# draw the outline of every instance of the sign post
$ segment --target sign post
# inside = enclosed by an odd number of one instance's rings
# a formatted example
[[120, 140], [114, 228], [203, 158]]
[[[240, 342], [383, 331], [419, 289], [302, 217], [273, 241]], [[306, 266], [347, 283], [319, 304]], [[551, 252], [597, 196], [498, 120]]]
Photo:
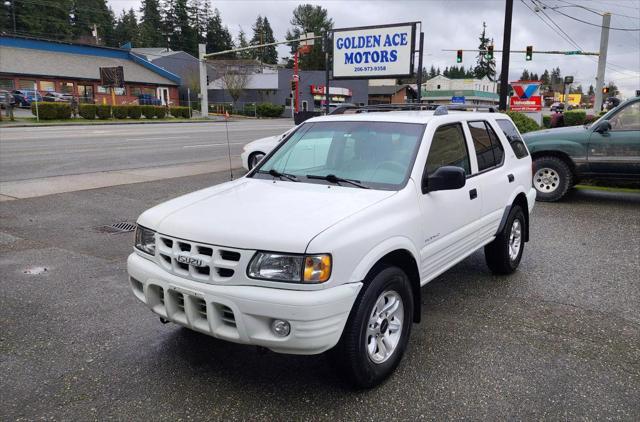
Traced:
[[540, 94], [541, 81], [516, 81], [510, 83], [513, 89], [513, 95], [510, 99], [510, 110], [521, 112], [528, 114], [541, 125], [542, 123], [542, 97]]

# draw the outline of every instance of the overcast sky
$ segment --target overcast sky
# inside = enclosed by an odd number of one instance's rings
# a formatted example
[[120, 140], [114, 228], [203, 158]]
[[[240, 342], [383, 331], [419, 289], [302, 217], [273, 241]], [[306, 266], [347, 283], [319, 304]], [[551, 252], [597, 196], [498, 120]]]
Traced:
[[[560, 67], [563, 75], [573, 75], [577, 83], [581, 83], [586, 91], [590, 83], [595, 86], [597, 57], [536, 54], [536, 50], [578, 50], [558, 29], [552, 30], [553, 25], [548, 18], [555, 22], [584, 51], [599, 51], [601, 28], [571, 19], [558, 12], [600, 26], [603, 20], [597, 13], [607, 11], [612, 13], [611, 28], [640, 29], [640, 0], [535, 0], [550, 7], [535, 13], [526, 7], [536, 10], [531, 0], [514, 0], [511, 50], [524, 50], [528, 44], [534, 47], [533, 61], [526, 63], [524, 53], [511, 54], [510, 80], [516, 80], [525, 68], [539, 74], [546, 68]], [[442, 68], [456, 64], [455, 52], [443, 52], [442, 49], [470, 49], [477, 48], [483, 20], [487, 23], [487, 36], [494, 39], [496, 51], [502, 48], [505, 0], [367, 0], [308, 1], [326, 8], [336, 28], [361, 26], [413, 21], [422, 21], [425, 35], [424, 65], [428, 68], [432, 65]], [[220, 10], [223, 22], [236, 37], [241, 26], [249, 35], [257, 14], [268, 17], [277, 40], [284, 40], [293, 11], [297, 5], [308, 2], [280, 0], [211, 0], [212, 6]], [[636, 89], [640, 89], [640, 31], [621, 31], [611, 29], [605, 82], [614, 81], [625, 97], [634, 95]], [[118, 16], [122, 9], [140, 8], [140, 0], [107, 0]], [[463, 63], [465, 68], [476, 63], [472, 53], [465, 53]], [[279, 56], [289, 56], [288, 47], [279, 47]], [[497, 53], [497, 67], [499, 72], [501, 56]], [[594, 11], [588, 11], [571, 5], [581, 5]], [[541, 18], [547, 20], [547, 26]]]

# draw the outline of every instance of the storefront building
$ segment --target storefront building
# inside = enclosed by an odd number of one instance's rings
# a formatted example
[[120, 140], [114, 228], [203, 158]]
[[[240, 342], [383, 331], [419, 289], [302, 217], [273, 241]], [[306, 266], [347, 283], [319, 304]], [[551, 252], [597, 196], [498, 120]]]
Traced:
[[123, 66], [125, 81], [124, 87], [114, 89], [116, 104], [137, 104], [140, 94], [160, 100], [163, 105], [177, 105], [180, 80], [178, 76], [132, 53], [128, 50], [23, 37], [2, 35], [0, 39], [0, 88], [7, 91], [36, 89], [42, 94], [51, 91], [70, 94], [78, 97], [82, 103], [112, 103], [111, 89], [100, 85], [99, 68]]

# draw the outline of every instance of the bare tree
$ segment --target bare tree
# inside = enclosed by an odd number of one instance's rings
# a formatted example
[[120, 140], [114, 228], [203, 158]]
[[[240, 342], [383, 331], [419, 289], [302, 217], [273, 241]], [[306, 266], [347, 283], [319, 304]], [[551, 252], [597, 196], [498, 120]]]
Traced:
[[243, 66], [227, 66], [221, 79], [225, 88], [231, 97], [234, 105], [241, 96], [249, 80], [249, 75]]

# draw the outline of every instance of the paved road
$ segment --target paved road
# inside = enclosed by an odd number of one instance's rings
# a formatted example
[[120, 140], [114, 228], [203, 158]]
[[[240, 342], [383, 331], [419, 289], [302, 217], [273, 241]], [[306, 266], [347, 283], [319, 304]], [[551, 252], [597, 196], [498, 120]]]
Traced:
[[[131, 249], [133, 234], [110, 235], [94, 232], [93, 227], [136, 218], [141, 211], [165, 199], [222, 181], [224, 174], [203, 175], [0, 203], [0, 371], [1, 377], [0, 420], [189, 420], [506, 420], [640, 420], [640, 285], [637, 278], [640, 261], [640, 195], [575, 190], [560, 204], [537, 204], [532, 219], [532, 241], [527, 244], [520, 269], [510, 277], [493, 277], [485, 266], [482, 251], [474, 254], [423, 288], [422, 324], [414, 326], [407, 355], [396, 372], [384, 385], [369, 391], [351, 391], [322, 356], [310, 357], [259, 353], [255, 348], [218, 341], [171, 324], [165, 325], [133, 297], [127, 282], [125, 260]], [[39, 275], [24, 273], [34, 267], [47, 267], [47, 271]]]
[[[227, 144], [225, 123], [220, 122], [213, 123], [151, 124], [127, 125], [6, 128], [0, 129], [0, 181], [11, 181], [112, 170], [118, 170], [227, 159]], [[271, 120], [244, 120], [227, 123], [232, 155], [238, 156], [244, 144], [259, 138], [282, 133], [293, 125], [292, 121], [287, 119]]]

